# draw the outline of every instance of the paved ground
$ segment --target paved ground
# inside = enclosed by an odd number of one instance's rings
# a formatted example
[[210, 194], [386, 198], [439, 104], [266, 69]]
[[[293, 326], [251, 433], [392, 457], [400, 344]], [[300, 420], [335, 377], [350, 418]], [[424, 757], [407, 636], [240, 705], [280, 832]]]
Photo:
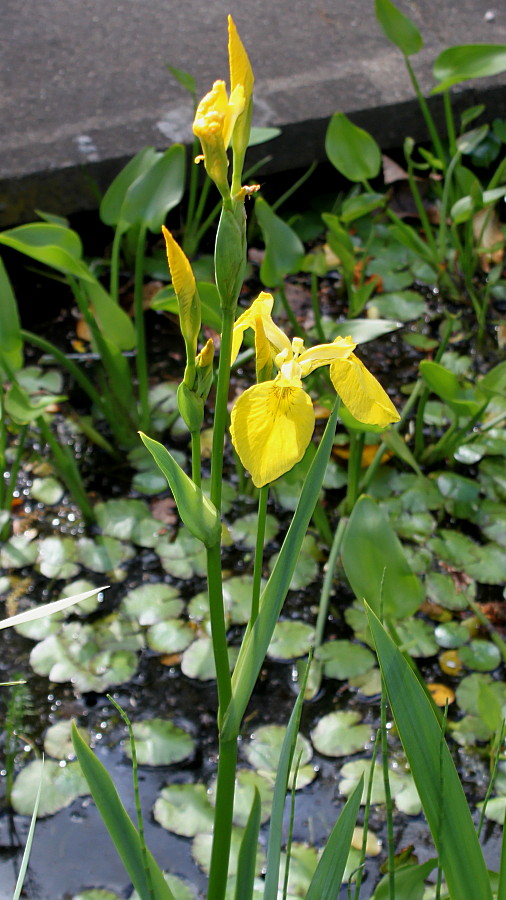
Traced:
[[[324, 155], [323, 144], [326, 122], [334, 110], [344, 110], [373, 132], [384, 148], [400, 143], [404, 134], [422, 137], [423, 128], [400, 53], [385, 38], [374, 20], [374, 0], [110, 0], [1, 0], [0, 25], [0, 225], [31, 218], [34, 206], [64, 213], [96, 204], [90, 176], [104, 186], [121, 162], [148, 143], [162, 148], [174, 141], [189, 140], [192, 114], [190, 98], [166, 70], [166, 63], [190, 71], [197, 79], [199, 94], [206, 92], [217, 77], [227, 78], [226, 15], [232, 13], [257, 75], [255, 124], [282, 126], [284, 135], [272, 145], [278, 169], [303, 165]], [[430, 65], [440, 51], [450, 44], [489, 41], [506, 44], [506, 6], [503, 0], [398, 0], [398, 4], [416, 21], [425, 38], [425, 48], [412, 60], [426, 94], [433, 84]], [[506, 115], [506, 76], [498, 76], [459, 94], [459, 100], [468, 105], [484, 100], [494, 115]]]

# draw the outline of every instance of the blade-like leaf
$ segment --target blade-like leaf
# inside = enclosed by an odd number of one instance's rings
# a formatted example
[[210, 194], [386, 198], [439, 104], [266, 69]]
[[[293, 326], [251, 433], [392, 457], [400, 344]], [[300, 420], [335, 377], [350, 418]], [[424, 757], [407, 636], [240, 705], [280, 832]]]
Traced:
[[382, 599], [385, 618], [398, 619], [414, 613], [425, 599], [421, 583], [409, 567], [399, 540], [382, 511], [370, 497], [364, 496], [356, 503], [345, 531], [342, 548], [342, 560], [345, 571], [357, 598], [361, 600], [365, 599], [374, 610], [379, 613], [380, 597]]
[[136, 340], [135, 329], [131, 319], [127, 314], [111, 297], [98, 281], [88, 282], [84, 286], [93, 310], [95, 318], [102, 333], [106, 339], [120, 350], [128, 350], [134, 348]]
[[3, 355], [9, 368], [15, 371], [23, 366], [23, 347], [16, 299], [8, 275], [0, 258], [0, 369]]
[[174, 497], [182, 520], [191, 533], [208, 547], [212, 547], [220, 541], [221, 535], [221, 522], [216, 509], [212, 503], [182, 469], [163, 445], [140, 432], [140, 436], [145, 446], [149, 450], [158, 466], [166, 478]]
[[121, 220], [131, 225], [142, 223], [154, 233], [159, 232], [168, 212], [176, 206], [181, 200], [184, 192], [185, 180], [185, 150], [182, 144], [174, 144], [149, 168], [141, 174], [129, 187], [121, 211]]
[[312, 879], [305, 900], [337, 900], [340, 889], [360, 805], [363, 788], [363, 774], [354, 791], [347, 801], [334, 826]]
[[120, 222], [122, 206], [129, 188], [141, 174], [153, 166], [156, 161], [160, 158], [161, 154], [152, 147], [146, 147], [134, 156], [119, 173], [108, 188], [100, 204], [100, 217], [105, 224], [115, 226]]
[[381, 166], [381, 150], [370, 134], [352, 123], [344, 113], [334, 113], [327, 130], [325, 145], [327, 155], [330, 161], [340, 173], [353, 182], [362, 182], [378, 176]]
[[431, 705], [411, 668], [393, 642], [370, 607], [365, 606], [394, 718], [439, 856], [451, 896], [463, 900], [493, 900], [488, 873], [471, 815], [458, 774]]
[[40, 772], [40, 777], [33, 811], [30, 824], [22, 859], [13, 895], [12, 900], [19, 900], [22, 890], [28, 866], [38, 812], [43, 782], [44, 766], [44, 756], [42, 759], [42, 766]]
[[262, 197], [256, 197], [255, 210], [262, 233], [266, 249], [260, 272], [261, 279], [265, 286], [272, 287], [280, 285], [287, 274], [295, 273], [300, 270], [304, 256], [304, 247], [299, 238], [286, 222], [277, 215]]
[[224, 717], [223, 739], [231, 738], [238, 733], [242, 719], [263, 662], [293, 575], [304, 536], [316, 505], [326, 469], [334, 437], [339, 405], [337, 400], [319, 446], [305, 480], [296, 510], [270, 577], [260, 599], [260, 611], [254, 625], [247, 628], [232, 678], [233, 695]]
[[[74, 721], [72, 727], [72, 742], [80, 765], [96, 805], [117, 851], [134, 886], [142, 900], [148, 900], [153, 894], [156, 900], [174, 900], [173, 894], [163, 876], [162, 872], [149, 850], [144, 857], [139, 834], [122, 803], [110, 775], [80, 735]], [[148, 864], [153, 893], [151, 893], [144, 864]]]
[[506, 70], [506, 44], [480, 44], [458, 45], [444, 50], [437, 58], [433, 66], [434, 77], [441, 83], [431, 91], [433, 93], [438, 93], [446, 90], [456, 83], [475, 78], [491, 76], [502, 73]]
[[62, 599], [10, 617], [6, 619], [0, 620], [0, 630], [23, 623], [33, 621], [53, 614], [65, 610], [71, 606], [97, 594], [106, 589], [108, 585]]
[[237, 870], [235, 900], [244, 900], [253, 896], [253, 888], [255, 876], [256, 863], [261, 815], [261, 800], [259, 791], [255, 785], [253, 802], [239, 850]]
[[388, 39], [398, 47], [405, 56], [409, 56], [417, 53], [423, 48], [423, 39], [416, 25], [406, 16], [389, 0], [375, 0], [375, 13], [378, 21]]

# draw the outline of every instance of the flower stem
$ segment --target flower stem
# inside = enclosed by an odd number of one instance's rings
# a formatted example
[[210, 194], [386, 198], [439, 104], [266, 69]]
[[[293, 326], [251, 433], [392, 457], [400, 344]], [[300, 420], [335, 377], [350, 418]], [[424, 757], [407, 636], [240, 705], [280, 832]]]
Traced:
[[219, 512], [221, 511], [222, 478], [225, 431], [228, 417], [227, 407], [230, 377], [230, 365], [232, 341], [232, 333], [234, 322], [234, 310], [228, 309], [222, 309], [222, 328], [217, 386], [214, 418], [212, 452], [211, 475], [211, 500]]
[[317, 620], [315, 630], [315, 638], [314, 642], [315, 648], [319, 647], [323, 640], [325, 627], [327, 620], [329, 603], [337, 560], [339, 555], [344, 534], [348, 519], [343, 516], [339, 522], [332, 544], [325, 571], [325, 575], [320, 598]]
[[149, 431], [150, 415], [148, 396], [148, 378], [144, 320], [143, 297], [144, 264], [146, 225], [140, 225], [136, 247], [134, 282], [134, 299], [136, 342], [136, 367], [140, 406], [141, 410], [140, 429], [144, 431]]
[[213, 839], [207, 896], [207, 900], [224, 900], [228, 875], [228, 866], [231, 838], [234, 795], [237, 758], [237, 736], [225, 741], [220, 737]]

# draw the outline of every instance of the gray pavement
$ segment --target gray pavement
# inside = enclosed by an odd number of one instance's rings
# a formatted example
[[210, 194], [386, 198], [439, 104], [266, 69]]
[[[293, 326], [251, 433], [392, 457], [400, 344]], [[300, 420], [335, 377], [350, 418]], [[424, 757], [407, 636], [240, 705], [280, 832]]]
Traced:
[[[284, 134], [268, 147], [275, 157], [270, 168], [286, 169], [324, 158], [324, 133], [329, 116], [340, 109], [373, 133], [384, 149], [399, 144], [407, 133], [421, 139], [424, 129], [400, 53], [388, 42], [374, 19], [374, 0], [153, 0], [0, 0], [0, 226], [32, 218], [34, 206], [62, 214], [97, 205], [92, 179], [104, 188], [121, 163], [147, 144], [163, 148], [175, 141], [190, 141], [192, 116], [191, 99], [166, 70], [167, 63], [193, 73], [201, 96], [217, 78], [228, 79], [226, 13], [232, 13], [256, 74], [254, 124], [281, 126]], [[440, 51], [451, 44], [488, 41], [506, 44], [506, 0], [398, 0], [398, 5], [415, 20], [424, 35], [425, 47], [412, 61], [426, 95], [432, 86], [431, 64]], [[492, 115], [506, 116], [506, 79], [505, 75], [457, 88], [457, 102], [465, 106], [486, 102]]]

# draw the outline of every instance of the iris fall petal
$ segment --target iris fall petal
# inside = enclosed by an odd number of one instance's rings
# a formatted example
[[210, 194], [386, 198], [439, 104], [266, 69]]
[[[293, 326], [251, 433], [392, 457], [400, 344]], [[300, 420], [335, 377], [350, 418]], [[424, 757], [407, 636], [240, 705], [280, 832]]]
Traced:
[[337, 360], [330, 365], [330, 376], [335, 389], [345, 405], [355, 418], [365, 424], [384, 426], [399, 421], [400, 417], [392, 402], [377, 380], [357, 357], [352, 353], [346, 358]]

